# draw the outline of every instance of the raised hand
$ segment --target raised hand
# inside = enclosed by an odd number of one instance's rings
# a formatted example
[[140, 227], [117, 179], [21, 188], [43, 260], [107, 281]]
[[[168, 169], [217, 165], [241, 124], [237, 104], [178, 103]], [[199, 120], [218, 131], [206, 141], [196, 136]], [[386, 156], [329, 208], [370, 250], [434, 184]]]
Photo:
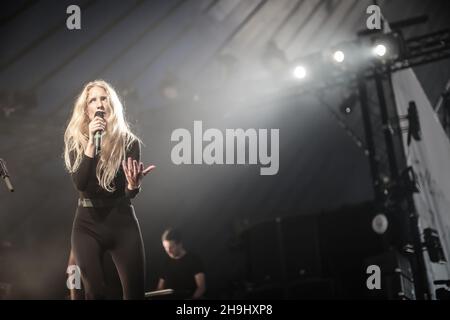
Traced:
[[89, 141], [93, 143], [94, 139], [95, 132], [100, 131], [105, 131], [107, 123], [106, 120], [98, 116], [96, 116], [89, 124]]
[[151, 165], [144, 169], [144, 164], [135, 160], [130, 157], [129, 156], [127, 161], [123, 160], [122, 165], [128, 184], [128, 189], [132, 190], [139, 188], [143, 177], [145, 176], [157, 166]]

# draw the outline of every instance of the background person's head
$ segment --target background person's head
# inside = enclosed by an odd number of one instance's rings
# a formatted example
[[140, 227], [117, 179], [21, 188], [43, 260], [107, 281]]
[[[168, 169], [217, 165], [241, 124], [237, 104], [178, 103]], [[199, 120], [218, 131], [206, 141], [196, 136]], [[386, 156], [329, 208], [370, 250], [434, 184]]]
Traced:
[[169, 257], [175, 259], [179, 258], [184, 255], [185, 251], [183, 246], [181, 234], [179, 230], [174, 228], [167, 228], [163, 233], [161, 238], [164, 249]]

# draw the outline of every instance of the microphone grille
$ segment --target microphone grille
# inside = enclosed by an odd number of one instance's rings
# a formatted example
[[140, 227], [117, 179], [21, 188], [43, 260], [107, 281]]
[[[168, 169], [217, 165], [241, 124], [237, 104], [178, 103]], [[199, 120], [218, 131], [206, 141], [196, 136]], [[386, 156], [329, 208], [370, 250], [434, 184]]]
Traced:
[[96, 111], [95, 115], [93, 116], [98, 116], [102, 118], [104, 118], [104, 116], [105, 112], [101, 111]]

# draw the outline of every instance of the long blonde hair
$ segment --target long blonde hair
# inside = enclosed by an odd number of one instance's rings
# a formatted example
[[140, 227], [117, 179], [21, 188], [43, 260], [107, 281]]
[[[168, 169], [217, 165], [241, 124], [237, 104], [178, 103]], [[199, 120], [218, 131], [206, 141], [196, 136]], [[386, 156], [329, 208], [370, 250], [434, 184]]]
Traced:
[[96, 176], [101, 187], [109, 192], [113, 192], [115, 188], [113, 181], [120, 167], [122, 159], [126, 158], [126, 152], [136, 140], [140, 143], [140, 139], [132, 133], [124, 116], [124, 108], [116, 92], [112, 86], [105, 81], [101, 80], [96, 80], [86, 84], [75, 102], [73, 112], [64, 135], [64, 141], [65, 145], [64, 154], [65, 166], [70, 173], [76, 172], [79, 167], [88, 142], [89, 136], [88, 126], [90, 121], [87, 112], [87, 101], [89, 90], [94, 87], [99, 87], [104, 89], [107, 94], [111, 111], [108, 120], [108, 126], [102, 137], [102, 149], [96, 169]]

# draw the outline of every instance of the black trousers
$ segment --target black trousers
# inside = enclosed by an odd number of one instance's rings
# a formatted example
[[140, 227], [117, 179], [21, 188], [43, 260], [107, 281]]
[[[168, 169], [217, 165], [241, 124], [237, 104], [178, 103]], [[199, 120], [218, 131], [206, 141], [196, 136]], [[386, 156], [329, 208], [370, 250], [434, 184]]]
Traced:
[[106, 252], [110, 253], [117, 270], [122, 286], [124, 299], [144, 299], [145, 293], [145, 257], [143, 241], [138, 221], [132, 205], [128, 203], [124, 203], [115, 207], [109, 208], [102, 208], [78, 207], [76, 213], [73, 225], [71, 243], [77, 264], [81, 271], [81, 278], [83, 283], [86, 299], [106, 299], [105, 277], [102, 264], [103, 256]]

